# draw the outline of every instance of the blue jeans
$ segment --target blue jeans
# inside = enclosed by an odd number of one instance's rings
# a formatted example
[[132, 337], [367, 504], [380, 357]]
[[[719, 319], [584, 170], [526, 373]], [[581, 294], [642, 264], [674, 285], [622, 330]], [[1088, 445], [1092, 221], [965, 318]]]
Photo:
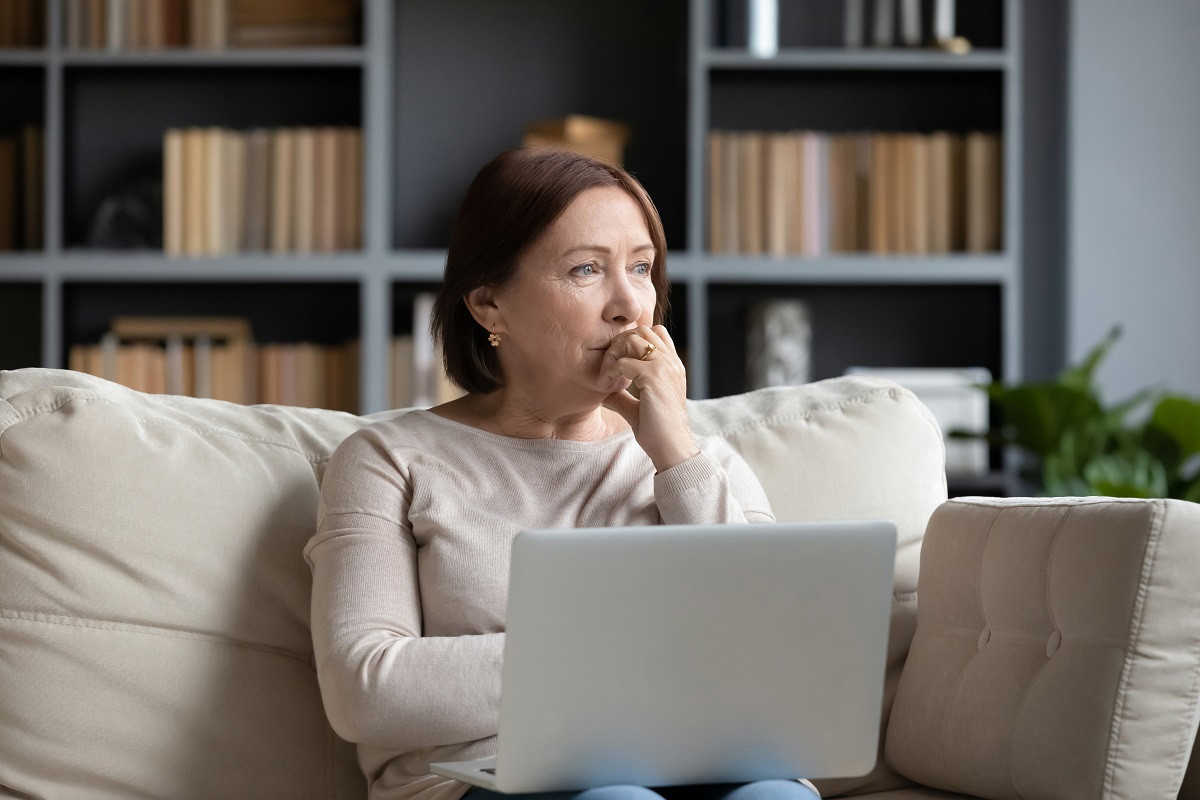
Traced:
[[504, 794], [478, 787], [471, 788], [461, 800], [664, 800], [754, 800], [819, 800], [819, 796], [802, 784], [791, 780], [773, 779], [742, 783], [696, 784], [650, 788], [634, 785], [608, 785], [584, 790], [520, 794]]

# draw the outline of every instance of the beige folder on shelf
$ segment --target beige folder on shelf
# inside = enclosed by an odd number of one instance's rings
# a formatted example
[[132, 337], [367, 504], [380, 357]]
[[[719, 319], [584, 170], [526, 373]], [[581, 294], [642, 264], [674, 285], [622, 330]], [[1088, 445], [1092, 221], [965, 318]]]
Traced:
[[723, 251], [724, 247], [723, 217], [721, 205], [722, 172], [723, 160], [721, 150], [725, 136], [723, 131], [709, 131], [707, 138], [707, 180], [706, 184], [707, 216], [707, 248], [710, 253], [718, 253]]
[[184, 240], [184, 131], [177, 129], [168, 129], [164, 135], [163, 158], [164, 179], [163, 198], [164, 217], [163, 222], [163, 242], [165, 254], [170, 257], [179, 257], [185, 253]]

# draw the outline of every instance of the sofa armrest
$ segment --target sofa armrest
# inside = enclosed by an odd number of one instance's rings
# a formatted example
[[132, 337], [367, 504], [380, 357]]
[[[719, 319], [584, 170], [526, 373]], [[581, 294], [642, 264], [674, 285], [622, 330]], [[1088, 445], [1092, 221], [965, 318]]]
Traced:
[[919, 574], [920, 599], [917, 628], [900, 680], [885, 742], [888, 760], [902, 774], [924, 785], [989, 798], [1012, 797], [1176, 797], [1187, 766], [1200, 715], [1200, 505], [1177, 500], [1094, 498], [957, 498], [936, 509], [926, 530]]

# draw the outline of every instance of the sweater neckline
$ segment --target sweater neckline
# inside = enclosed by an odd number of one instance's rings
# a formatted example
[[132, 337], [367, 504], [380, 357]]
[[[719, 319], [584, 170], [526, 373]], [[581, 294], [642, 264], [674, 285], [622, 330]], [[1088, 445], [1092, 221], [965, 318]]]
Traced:
[[437, 424], [468, 432], [492, 441], [521, 449], [539, 449], [590, 452], [611, 445], [623, 442], [633, 437], [633, 431], [630, 429], [599, 440], [589, 441], [548, 438], [532, 438], [508, 436], [489, 431], [439, 415], [427, 408], [420, 408], [411, 413], [420, 413], [424, 418], [433, 420]]

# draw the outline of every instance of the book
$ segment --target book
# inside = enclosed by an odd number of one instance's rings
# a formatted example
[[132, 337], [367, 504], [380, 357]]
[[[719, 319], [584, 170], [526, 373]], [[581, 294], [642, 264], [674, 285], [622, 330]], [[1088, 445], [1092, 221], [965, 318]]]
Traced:
[[740, 134], [739, 213], [740, 252], [755, 255], [763, 253], [763, 171], [762, 167], [763, 151], [763, 133], [755, 131], [747, 131]]
[[210, 256], [221, 254], [226, 236], [226, 217], [224, 205], [225, 194], [226, 132], [218, 127], [208, 127], [205, 132], [205, 183], [204, 188], [205, 210], [205, 244], [203, 253]]
[[868, 240], [870, 252], [877, 254], [886, 254], [890, 251], [888, 219], [891, 196], [890, 182], [891, 178], [891, 158], [890, 135], [876, 132], [870, 139], [870, 160], [868, 181], [869, 223], [869, 233]]
[[741, 213], [740, 183], [742, 135], [736, 132], [726, 132], [722, 139], [721, 155], [722, 159], [720, 195], [722, 223], [723, 246], [722, 253], [733, 253], [740, 251], [741, 233], [740, 229]]
[[324, 126], [316, 130], [315, 201], [315, 250], [319, 252], [331, 252], [337, 249], [338, 229], [338, 202], [341, 194], [339, 183], [345, 180], [345, 174], [339, 175], [338, 166], [338, 133], [334, 127]]
[[766, 252], [774, 256], [785, 257], [787, 250], [787, 231], [789, 196], [793, 188], [794, 177], [791, 173], [791, 161], [787, 133], [768, 133], [764, 135], [765, 231], [764, 235]]
[[207, 156], [206, 133], [202, 128], [192, 127], [184, 130], [183, 137], [184, 163], [182, 173], [183, 195], [183, 232], [184, 252], [189, 256], [199, 256], [205, 252], [208, 205], [206, 201], [207, 165]]
[[850, 48], [861, 47], [863, 43], [864, 23], [864, 9], [863, 4], [866, 0], [844, 0], [843, 9], [843, 43], [845, 47]]
[[800, 190], [803, 210], [801, 224], [803, 229], [801, 254], [810, 257], [819, 256], [823, 251], [822, 210], [823, 198], [822, 135], [811, 131], [805, 131], [801, 136], [801, 151], [803, 163]]
[[921, 0], [900, 0], [900, 17], [901, 39], [903, 45], [909, 47], [919, 47], [922, 41], [921, 30]]
[[831, 216], [831, 227], [829, 249], [833, 252], [852, 252], [858, 249], [857, 174], [857, 137], [851, 134], [831, 136], [829, 143], [829, 189]]
[[247, 174], [245, 158], [245, 135], [236, 131], [226, 131], [225, 151], [227, 160], [224, 176], [226, 183], [224, 188], [226, 216], [222, 253], [227, 254], [240, 252], [243, 235], [245, 218], [244, 199]]
[[354, 128], [340, 127], [335, 130], [337, 193], [335, 206], [336, 222], [336, 233], [333, 244], [334, 250], [347, 250], [358, 249], [356, 232], [359, 228], [357, 209], [359, 205], [362, 185], [358, 146], [361, 139]]
[[721, 204], [722, 170], [723, 159], [721, 150], [725, 134], [720, 131], [709, 131], [707, 138], [707, 227], [708, 251], [712, 253], [722, 252], [724, 248], [723, 227], [723, 217]]
[[274, 160], [271, 151], [272, 138], [268, 129], [256, 128], [247, 133], [245, 139], [247, 172], [244, 183], [244, 228], [240, 249], [247, 252], [264, 252], [270, 248], [269, 235], [271, 206], [271, 168]]
[[927, 163], [928, 193], [929, 251], [933, 253], [946, 253], [955, 249], [955, 214], [958, 209], [955, 192], [956, 172], [954, 168], [954, 135], [943, 131], [930, 134], [928, 141], [928, 159]]
[[999, 134], [975, 131], [967, 134], [965, 139], [966, 201], [966, 251], [981, 252], [999, 250], [1002, 246], [1001, 215], [1002, 211], [1001, 158]]
[[175, 257], [183, 255], [184, 251], [184, 154], [184, 132], [177, 129], [168, 129], [164, 135], [163, 156], [163, 211], [164, 251], [168, 256]]
[[296, 141], [295, 131], [280, 128], [273, 133], [272, 162], [272, 183], [271, 250], [275, 253], [285, 253], [293, 249], [295, 232], [294, 224], [296, 183], [295, 149]]
[[873, 45], [880, 47], [890, 47], [894, 42], [893, 36], [894, 24], [894, 0], [874, 0], [873, 30], [872, 41]]
[[930, 253], [929, 184], [929, 173], [928, 138], [919, 134], [913, 134], [909, 136], [910, 182], [908, 194], [911, 211], [909, 217], [911, 230], [909, 236], [910, 252], [921, 254]]
[[298, 253], [310, 253], [314, 250], [316, 229], [316, 153], [316, 132], [314, 128], [304, 127], [295, 130], [295, 151], [293, 161], [293, 167], [295, 174], [295, 199], [293, 219], [294, 231], [294, 241], [293, 250]]

